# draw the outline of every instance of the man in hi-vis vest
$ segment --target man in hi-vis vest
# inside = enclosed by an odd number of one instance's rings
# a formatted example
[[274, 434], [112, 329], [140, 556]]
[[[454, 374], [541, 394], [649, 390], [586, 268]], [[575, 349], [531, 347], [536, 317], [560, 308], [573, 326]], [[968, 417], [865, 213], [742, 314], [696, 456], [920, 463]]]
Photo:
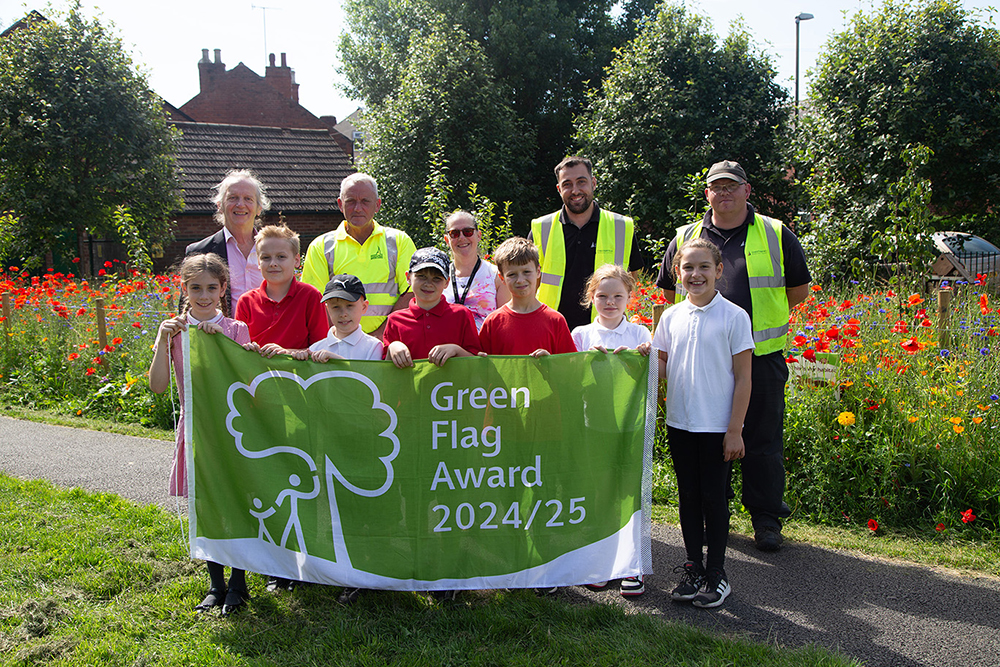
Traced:
[[342, 181], [338, 205], [345, 218], [339, 227], [316, 238], [309, 245], [303, 265], [302, 281], [312, 285], [322, 292], [331, 278], [339, 274], [349, 274], [358, 277], [364, 285], [369, 305], [366, 313], [361, 320], [361, 329], [380, 340], [389, 312], [407, 307], [412, 296], [406, 278], [410, 259], [415, 250], [414, 242], [403, 231], [381, 226], [373, 221], [381, 205], [375, 178], [363, 173], [353, 173]]
[[563, 202], [562, 210], [533, 220], [531, 226], [532, 239], [538, 249], [541, 261], [542, 278], [537, 294], [538, 299], [564, 316], [570, 329], [592, 323], [592, 310], [580, 304], [586, 282], [596, 269], [607, 263], [616, 264], [635, 274], [644, 267], [635, 237], [632, 219], [610, 211], [600, 209], [594, 200], [595, 180], [591, 160], [571, 155], [555, 166], [557, 190]]
[[669, 304], [683, 297], [670, 269], [676, 250], [682, 242], [698, 236], [709, 240], [721, 250], [724, 268], [716, 289], [727, 299], [740, 306], [750, 315], [755, 346], [752, 367], [751, 395], [743, 430], [745, 457], [741, 462], [743, 485], [742, 502], [752, 517], [757, 549], [776, 552], [781, 546], [781, 520], [791, 513], [783, 498], [785, 484], [783, 444], [784, 390], [788, 372], [783, 352], [787, 334], [790, 309], [806, 298], [811, 280], [803, 250], [796, 236], [779, 221], [758, 214], [747, 201], [752, 189], [744, 170], [736, 161], [722, 161], [713, 165], [708, 172], [706, 194], [710, 208], [700, 222], [681, 227], [667, 249], [657, 280]]

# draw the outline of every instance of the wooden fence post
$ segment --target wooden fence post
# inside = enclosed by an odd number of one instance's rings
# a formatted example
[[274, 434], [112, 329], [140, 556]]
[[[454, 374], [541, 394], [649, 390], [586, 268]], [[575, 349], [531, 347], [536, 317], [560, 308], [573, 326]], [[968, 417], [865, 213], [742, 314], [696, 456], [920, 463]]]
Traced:
[[96, 298], [95, 302], [99, 344], [100, 344], [100, 349], [104, 349], [108, 344], [107, 335], [106, 320], [104, 302], [102, 298]]
[[2, 312], [4, 319], [5, 347], [10, 337], [10, 324], [12, 312], [11, 313], [10, 295], [7, 291], [2, 294]]
[[653, 326], [652, 328], [655, 333], [656, 328], [665, 308], [665, 304], [653, 304], [653, 316], [652, 318], [653, 322]]
[[937, 305], [938, 335], [939, 349], [946, 349], [950, 347], [950, 319], [951, 305], [953, 292], [950, 290], [939, 290], [937, 294]]

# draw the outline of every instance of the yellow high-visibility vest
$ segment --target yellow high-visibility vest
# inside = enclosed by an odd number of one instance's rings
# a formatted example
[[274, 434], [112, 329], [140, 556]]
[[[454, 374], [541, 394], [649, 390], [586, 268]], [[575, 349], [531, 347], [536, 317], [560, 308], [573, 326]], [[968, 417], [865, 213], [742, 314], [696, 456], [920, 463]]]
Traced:
[[[784, 349], [789, 326], [789, 308], [786, 287], [782, 246], [782, 222], [755, 213], [754, 224], [749, 226], [744, 250], [751, 294], [753, 339], [755, 344], [754, 354], [759, 356]], [[677, 229], [676, 246], [678, 250], [684, 241], [699, 237], [702, 227], [702, 221], [681, 227]], [[686, 298], [686, 291], [678, 282], [675, 292], [675, 303]]]
[[[561, 210], [533, 220], [531, 224], [533, 241], [539, 251], [542, 275], [537, 297], [543, 303], [557, 310], [561, 299], [563, 282], [565, 274], [566, 256], [564, 237], [560, 220]], [[629, 264], [634, 226], [633, 219], [601, 208], [600, 213], [598, 235], [596, 245], [594, 270], [609, 263], [621, 266], [627, 270]], [[591, 321], [595, 316], [595, 310], [591, 308]]]

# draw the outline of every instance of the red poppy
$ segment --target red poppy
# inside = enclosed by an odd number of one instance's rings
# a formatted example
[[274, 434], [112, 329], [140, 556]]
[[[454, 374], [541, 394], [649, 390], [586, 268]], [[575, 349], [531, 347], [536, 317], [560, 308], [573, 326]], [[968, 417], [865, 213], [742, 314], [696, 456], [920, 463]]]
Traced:
[[108, 269], [112, 268], [112, 262], [110, 261], [105, 261], [103, 265], [104, 267]]
[[908, 297], [908, 305], [915, 305], [925, 302], [920, 295], [915, 293]]
[[977, 518], [973, 513], [972, 509], [970, 508], [965, 511], [961, 513], [962, 521], [965, 523], [969, 523], [973, 521]]
[[75, 352], [68, 354], [68, 359], [69, 361], [73, 361], [78, 358], [79, 358], [79, 354]]
[[119, 345], [122, 343], [122, 339], [118, 337], [114, 337], [116, 338], [113, 338], [112, 343], [114, 345]]
[[88, 376], [92, 375], [96, 373], [96, 369], [92, 367], [91, 367], [87, 369], [85, 374]]
[[879, 527], [879, 525], [877, 521], [873, 519], [869, 519], [867, 523], [868, 528], [873, 532], [877, 531]]
[[988, 306], [988, 296], [984, 294], [980, 296], [979, 303], [981, 311], [981, 314], [986, 315], [991, 312]]
[[141, 329], [142, 328], [142, 324], [139, 322], [133, 322], [132, 325], [133, 327]]
[[996, 330], [992, 327], [988, 329], [987, 334], [989, 336], [997, 336], [998, 334]]
[[102, 276], [106, 275], [106, 273], [105, 269], [100, 269], [98, 272], [98, 276]]
[[790, 354], [786, 359], [786, 363], [798, 363], [798, 359], [794, 356]]
[[921, 345], [914, 336], [908, 340], [899, 344], [907, 352], [913, 354], [917, 352], [921, 349]]
[[945, 524], [943, 523], [940, 523], [936, 524], [935, 529], [938, 533], [945, 530]]
[[803, 347], [808, 343], [808, 339], [801, 335], [796, 335], [792, 342], [795, 347]]
[[822, 287], [819, 285], [812, 285], [810, 289], [812, 290], [810, 291], [817, 292], [822, 291]]
[[840, 330], [835, 326], [833, 326], [828, 329], [825, 332], [826, 337], [832, 340], [839, 338], [840, 334]]
[[984, 285], [987, 280], [988, 274], [976, 273], [976, 279], [974, 283], [976, 285]]
[[898, 320], [891, 329], [891, 333], [900, 333], [905, 334], [909, 333], [908, 324], [903, 320]]

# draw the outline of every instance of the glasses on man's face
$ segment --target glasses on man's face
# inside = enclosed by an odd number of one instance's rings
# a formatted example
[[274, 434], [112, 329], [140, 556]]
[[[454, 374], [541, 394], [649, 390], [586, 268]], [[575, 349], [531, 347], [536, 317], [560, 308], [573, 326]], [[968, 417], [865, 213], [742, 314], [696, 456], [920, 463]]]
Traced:
[[729, 185], [710, 185], [708, 189], [714, 194], [733, 194], [744, 184], [737, 183]]
[[447, 233], [451, 239], [457, 239], [461, 236], [465, 236], [466, 238], [470, 238], [475, 232], [477, 228], [473, 227], [471, 228], [455, 229], [447, 231]]

